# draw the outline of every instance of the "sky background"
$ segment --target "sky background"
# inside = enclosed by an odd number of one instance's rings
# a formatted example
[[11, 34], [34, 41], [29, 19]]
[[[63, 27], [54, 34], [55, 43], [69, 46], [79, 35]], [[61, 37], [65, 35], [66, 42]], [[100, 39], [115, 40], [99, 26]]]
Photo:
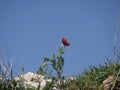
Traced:
[[[32, 72], [36, 72], [42, 63], [44, 57], [52, 58], [53, 53], [58, 53], [58, 49], [61, 44], [62, 37], [66, 37], [71, 45], [66, 48], [64, 56], [65, 61], [64, 72], [63, 74], [66, 76], [82, 73], [82, 71], [90, 65], [98, 66], [101, 62], [101, 64], [105, 62], [107, 57], [113, 61], [113, 51], [114, 37], [114, 33], [120, 12], [120, 0], [0, 0], [0, 52], [1, 56], [7, 56], [10, 62], [12, 57], [13, 61], [13, 69], [20, 72], [20, 67], [23, 66], [25, 67], [25, 72], [31, 71]], [[117, 47], [120, 51], [120, 30], [117, 36]]]

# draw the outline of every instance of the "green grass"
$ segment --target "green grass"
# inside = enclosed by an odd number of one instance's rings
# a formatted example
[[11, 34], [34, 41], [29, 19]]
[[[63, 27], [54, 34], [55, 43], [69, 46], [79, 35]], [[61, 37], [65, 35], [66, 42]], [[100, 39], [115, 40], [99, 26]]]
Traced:
[[[84, 72], [80, 74], [77, 74], [75, 77], [74, 75], [75, 79], [65, 78], [63, 78], [63, 82], [64, 81], [61, 85], [61, 87], [65, 90], [103, 90], [103, 81], [108, 78], [108, 77], [112, 75], [117, 76], [120, 69], [120, 65], [119, 61], [120, 59], [118, 56], [118, 59], [115, 64], [113, 61], [109, 60], [108, 60], [101, 65], [97, 66], [89, 66], [88, 69], [84, 70]], [[1, 76], [0, 85], [0, 90], [36, 90], [38, 89], [31, 88], [25, 89], [25, 87], [24, 87], [22, 79], [20, 80], [22, 81], [16, 81], [12, 78], [11, 78], [12, 76], [13, 78], [12, 73], [13, 72], [8, 71], [11, 69], [7, 69], [5, 70], [9, 70], [5, 72], [3, 69], [2, 64], [0, 64], [0, 78]], [[47, 82], [47, 84], [45, 88], [43, 89], [46, 90], [50, 90], [54, 87], [56, 82], [58, 81], [55, 80], [56, 76], [53, 81], [50, 83], [51, 82]], [[8, 64], [6, 68], [10, 68]], [[16, 87], [17, 84], [19, 84], [19, 87]], [[120, 83], [120, 82], [117, 82], [118, 86]], [[12, 71], [12, 68], [11, 70]]]
[[[70, 79], [65, 79], [66, 81], [67, 82], [63, 83], [62, 88], [63, 86], [64, 90], [103, 90], [103, 81], [108, 78], [108, 77], [112, 75], [117, 76], [120, 69], [120, 65], [119, 60], [115, 63], [109, 60], [107, 60], [103, 65], [95, 66], [88, 66], [90, 67], [81, 74], [79, 74], [75, 76], [77, 78], [72, 80]], [[119, 83], [120, 85], [120, 82], [117, 82], [117, 84]], [[48, 86], [50, 85], [48, 85], [47, 88], [49, 88]], [[52, 86], [51, 84], [50, 86]]]

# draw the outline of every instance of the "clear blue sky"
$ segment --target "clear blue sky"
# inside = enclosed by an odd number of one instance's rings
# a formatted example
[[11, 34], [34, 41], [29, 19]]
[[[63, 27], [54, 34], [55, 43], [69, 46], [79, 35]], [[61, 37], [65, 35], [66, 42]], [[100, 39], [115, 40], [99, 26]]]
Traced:
[[[66, 48], [66, 50], [64, 56], [65, 60], [64, 73], [65, 76], [72, 75], [79, 73], [80, 73], [86, 68], [88, 68], [88, 65], [94, 65], [96, 66], [102, 63], [106, 60], [106, 57], [112, 59], [113, 59], [113, 47], [114, 35], [114, 31], [116, 28], [116, 24], [118, 20], [118, 16], [120, 13], [120, 0], [0, 0], [0, 53], [14, 58], [13, 62], [14, 66], [13, 68], [19, 71], [21, 66], [24, 66], [26, 72], [30, 71], [34, 72], [37, 71], [42, 62], [44, 57], [48, 57], [51, 58], [53, 53], [58, 53], [58, 48], [61, 44], [61, 38], [64, 37], [68, 38], [68, 39], [71, 44], [71, 46]], [[117, 37], [118, 41], [117, 45], [120, 46], [120, 32], [119, 32]]]

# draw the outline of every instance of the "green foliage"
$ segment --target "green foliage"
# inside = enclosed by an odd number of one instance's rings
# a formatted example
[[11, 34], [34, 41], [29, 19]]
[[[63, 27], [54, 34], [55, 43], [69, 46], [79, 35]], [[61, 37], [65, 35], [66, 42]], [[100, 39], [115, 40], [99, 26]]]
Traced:
[[79, 82], [78, 86], [79, 84], [78, 88], [79, 86], [80, 90], [102, 90], [102, 82], [106, 79], [111, 75], [115, 75], [115, 77], [118, 73], [120, 69], [120, 63], [118, 62], [115, 63], [109, 60], [106, 61], [104, 65], [99, 65], [98, 67], [94, 66], [89, 66], [89, 69], [83, 72], [83, 73], [78, 75], [76, 81], [78, 84]]
[[64, 58], [61, 56], [65, 53], [64, 52], [62, 45], [59, 50], [59, 54], [57, 55], [53, 54], [53, 56], [50, 60], [50, 58], [46, 58], [45, 56], [43, 63], [40, 67], [38, 71], [36, 72], [43, 75], [46, 75], [47, 73], [48, 66], [50, 69], [50, 65], [55, 72], [56, 72], [56, 76], [58, 79], [62, 78], [63, 69], [64, 65]]
[[[64, 64], [64, 58], [62, 56], [64, 53], [64, 48], [66, 47], [62, 46], [59, 48], [59, 53], [60, 54], [56, 55], [54, 53], [52, 58], [46, 58], [45, 56], [43, 63], [40, 67], [38, 71], [36, 72], [39, 74], [46, 75], [46, 77], [48, 72], [47, 69], [48, 68], [52, 67], [53, 70], [56, 74], [55, 80], [57, 80], [54, 82], [59, 82], [59, 84], [57, 83], [58, 88], [61, 90], [62, 88], [61, 89], [62, 85], [62, 81], [63, 83], [62, 79], [63, 81], [62, 76]], [[51, 85], [50, 83], [48, 86]], [[53, 72], [49, 73], [52, 74], [52, 73]]]
[[[108, 60], [102, 65], [101, 64], [98, 66], [89, 66], [89, 69], [85, 70], [84, 71], [83, 73], [76, 75], [74, 79], [67, 78], [63, 78], [63, 76], [62, 75], [60, 76], [58, 75], [62, 74], [63, 66], [64, 66], [64, 59], [61, 55], [59, 56], [55, 55], [54, 54], [52, 59], [46, 58], [44, 58], [44, 61], [40, 68], [39, 68], [42, 75], [46, 75], [47, 73], [43, 69], [47, 67], [46, 71], [49, 67], [48, 67], [50, 64], [54, 71], [55, 70], [57, 75], [55, 77], [53, 76], [49, 77], [52, 79], [52, 82], [47, 82], [46, 85], [43, 90], [51, 90], [55, 87], [60, 89], [59, 90], [91, 90], [103, 90], [102, 88], [102, 84], [105, 79], [106, 79], [111, 75], [117, 76], [120, 69], [119, 57], [118, 60], [119, 61], [115, 62], [115, 63], [110, 60], [106, 59]], [[0, 63], [0, 68], [2, 75], [1, 73], [0, 86], [0, 90], [39, 90], [40, 88], [40, 84], [38, 88], [37, 88], [27, 85], [28, 88], [25, 88], [24, 80], [21, 76], [21, 79], [18, 81], [16, 81], [10, 77], [14, 77], [10, 75], [13, 75], [12, 72], [8, 74], [11, 76], [7, 77], [9, 76], [5, 73], [4, 74], [2, 67], [3, 67]], [[115, 85], [117, 88], [119, 84], [120, 86], [120, 82], [117, 81], [115, 84]], [[57, 84], [59, 80], [61, 84]], [[22, 69], [22, 70], [24, 74], [23, 66]], [[7, 71], [5, 72], [9, 72], [11, 71]], [[7, 66], [6, 64], [5, 66]], [[7, 70], [9, 70], [8, 68]], [[56, 85], [58, 86], [55, 86]]]
[[[118, 77], [120, 81], [120, 56], [120, 55], [117, 55], [118, 58], [117, 58], [116, 62], [114, 62], [108, 59], [104, 63], [102, 66], [101, 64], [98, 66], [89, 66], [89, 68], [82, 73], [75, 76], [74, 77], [76, 78], [64, 78], [64, 76], [62, 75], [64, 67], [64, 59], [62, 55], [64, 54], [64, 46], [61, 46], [59, 49], [59, 55], [53, 54], [52, 58], [49, 58], [45, 57], [43, 61], [43, 64], [40, 66], [38, 71], [37, 72], [38, 74], [43, 75], [47, 78], [45, 79], [52, 79], [51, 83], [50, 81], [49, 83], [47, 80], [46, 85], [43, 90], [51, 90], [56, 87], [59, 90], [103, 90], [103, 81], [107, 79], [108, 77], [112, 75], [116, 78], [113, 85], [113, 88], [117, 88], [120, 86], [120, 82], [119, 80], [118, 82]], [[30, 85], [25, 84], [24, 81], [25, 81], [23, 77], [20, 77], [20, 79], [16, 81], [13, 77], [13, 74], [12, 63], [4, 64], [1, 61], [0, 63], [0, 90], [40, 90], [40, 83], [39, 81], [39, 86], [36, 88]], [[23, 66], [22, 65], [21, 71], [22, 69], [22, 73], [23, 75], [25, 70]], [[55, 73], [55, 75], [52, 74], [53, 70]], [[116, 89], [114, 90], [118, 90], [120, 89]], [[26, 87], [27, 85], [27, 89]]]
[[[104, 89], [102, 87], [103, 81], [109, 77], [111, 75], [117, 76], [120, 69], [120, 65], [119, 60], [120, 60], [120, 56], [119, 54], [116, 62], [112, 62], [111, 60], [107, 59], [106, 62], [105, 61], [103, 65], [100, 64], [99, 66], [89, 66], [89, 69], [85, 70], [84, 71], [82, 74], [79, 74], [75, 77], [77, 78], [72, 80], [70, 79], [62, 79], [63, 76], [62, 75], [64, 63], [64, 57], [63, 59], [62, 54], [64, 54], [64, 50], [63, 48], [65, 47], [63, 47], [59, 49], [59, 55], [56, 55], [54, 54], [52, 59], [46, 58], [44, 58], [44, 64], [42, 68], [41, 67], [41, 71], [43, 70], [44, 72], [43, 68], [47, 66], [51, 66], [54, 71], [56, 71], [56, 77], [53, 77], [55, 78], [51, 80], [53, 80], [52, 83], [48, 83], [46, 87], [48, 90], [48, 88], [51, 89], [54, 85], [54, 84], [58, 83], [59, 79], [61, 84], [57, 84], [59, 90], [63, 89], [66, 90], [100, 90]], [[60, 87], [62, 88], [59, 88]]]

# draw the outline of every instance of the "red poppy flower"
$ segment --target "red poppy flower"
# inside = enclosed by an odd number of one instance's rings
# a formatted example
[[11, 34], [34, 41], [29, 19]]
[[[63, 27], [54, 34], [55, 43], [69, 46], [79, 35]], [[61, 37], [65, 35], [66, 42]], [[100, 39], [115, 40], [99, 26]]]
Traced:
[[64, 46], [70, 46], [70, 42], [69, 44], [68, 41], [66, 38], [62, 38], [62, 42]]

